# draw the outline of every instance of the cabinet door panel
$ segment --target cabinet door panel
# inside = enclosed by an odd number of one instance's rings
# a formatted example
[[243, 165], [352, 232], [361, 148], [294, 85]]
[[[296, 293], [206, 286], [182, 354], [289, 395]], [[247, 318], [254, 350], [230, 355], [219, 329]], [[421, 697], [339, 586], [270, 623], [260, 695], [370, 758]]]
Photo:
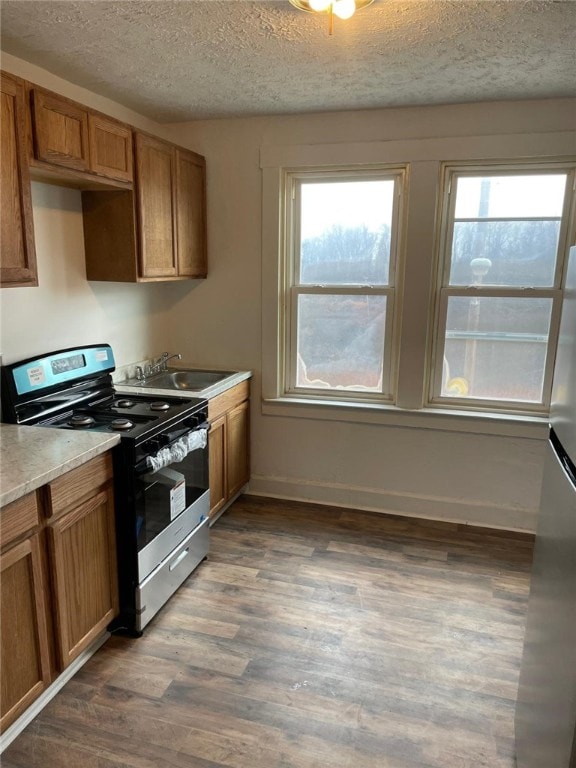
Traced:
[[29, 539], [15, 546], [1, 556], [1, 617], [1, 706], [0, 729], [4, 731], [50, 684], [49, 644], [47, 631], [44, 596], [45, 596], [38, 533]]
[[132, 147], [132, 133], [130, 129], [111, 120], [95, 115], [89, 115], [90, 165], [92, 171], [106, 177], [127, 181], [131, 181], [133, 176]]
[[212, 420], [209, 436], [209, 467], [210, 489], [210, 517], [214, 516], [224, 504], [227, 499], [226, 476], [226, 430], [225, 428], [226, 420], [225, 416], [213, 421]]
[[50, 524], [48, 528], [51, 565], [55, 592], [57, 634], [60, 668], [66, 667], [107, 625], [117, 613], [117, 587], [113, 505], [111, 490], [100, 493], [78, 508]]
[[250, 475], [249, 458], [249, 405], [247, 401], [228, 412], [226, 419], [227, 468], [228, 497], [234, 496], [248, 481]]
[[37, 159], [54, 164], [84, 171], [89, 169], [88, 136], [88, 113], [78, 105], [66, 99], [53, 96], [38, 89], [32, 91], [33, 101], [33, 121], [35, 154]]
[[136, 134], [136, 145], [137, 198], [138, 202], [141, 270], [141, 275], [148, 278], [171, 276], [175, 276], [177, 272], [174, 221], [173, 181], [174, 177], [174, 152], [171, 146], [153, 138]]
[[178, 275], [194, 278], [205, 278], [207, 274], [206, 241], [205, 177], [205, 164], [204, 159], [192, 153], [176, 150], [176, 157], [177, 244], [178, 260]]
[[1, 105], [0, 128], [1, 204], [0, 208], [1, 238], [1, 265], [0, 278], [2, 285], [22, 285], [33, 286], [38, 284], [37, 278], [30, 182], [25, 142], [25, 93], [24, 84], [17, 79], [1, 73]]

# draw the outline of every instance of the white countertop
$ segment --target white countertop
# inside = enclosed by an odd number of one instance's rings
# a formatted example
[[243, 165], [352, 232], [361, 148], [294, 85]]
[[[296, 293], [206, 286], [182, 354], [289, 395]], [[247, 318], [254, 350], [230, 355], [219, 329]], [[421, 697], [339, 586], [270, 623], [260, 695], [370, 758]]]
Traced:
[[57, 477], [115, 446], [121, 440], [118, 434], [79, 432], [41, 427], [0, 424], [0, 507], [9, 503], [53, 480]]

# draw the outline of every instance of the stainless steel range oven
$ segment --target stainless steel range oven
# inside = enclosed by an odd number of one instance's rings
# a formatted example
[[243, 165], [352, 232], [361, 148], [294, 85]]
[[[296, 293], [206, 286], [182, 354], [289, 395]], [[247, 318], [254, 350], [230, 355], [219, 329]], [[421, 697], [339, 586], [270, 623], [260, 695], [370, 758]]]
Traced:
[[120, 614], [109, 629], [138, 635], [174, 592], [206, 556], [209, 548], [209, 502], [207, 401], [198, 398], [164, 397], [116, 393], [110, 373], [116, 368], [110, 345], [102, 344], [58, 351], [2, 367], [2, 420], [12, 423], [81, 431], [117, 432], [121, 442], [114, 450], [115, 503], [119, 577]]

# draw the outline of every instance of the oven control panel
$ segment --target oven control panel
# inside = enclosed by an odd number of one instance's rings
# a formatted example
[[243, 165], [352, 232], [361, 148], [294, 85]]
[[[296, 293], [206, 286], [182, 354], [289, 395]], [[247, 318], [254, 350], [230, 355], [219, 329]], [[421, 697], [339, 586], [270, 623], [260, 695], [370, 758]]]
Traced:
[[14, 388], [16, 396], [24, 396], [32, 393], [36, 395], [55, 386], [65, 383], [72, 384], [75, 380], [79, 380], [89, 376], [112, 372], [116, 368], [112, 348], [108, 345], [94, 345], [81, 348], [76, 348], [58, 351], [39, 358], [33, 358], [3, 367], [3, 376], [8, 378], [8, 384]]

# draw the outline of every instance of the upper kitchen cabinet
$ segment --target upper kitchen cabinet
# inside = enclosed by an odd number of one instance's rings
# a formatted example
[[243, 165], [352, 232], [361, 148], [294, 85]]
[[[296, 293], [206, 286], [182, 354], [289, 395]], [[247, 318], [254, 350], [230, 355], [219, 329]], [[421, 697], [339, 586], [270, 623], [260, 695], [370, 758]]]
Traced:
[[205, 161], [203, 157], [148, 135], [135, 134], [136, 180], [135, 188], [139, 226], [141, 278], [205, 278], [207, 270], [206, 248], [205, 179]]
[[14, 76], [1, 72], [0, 77], [1, 103], [0, 142], [1, 157], [0, 192], [2, 203], [0, 207], [1, 240], [0, 283], [3, 286], [38, 286], [34, 238], [30, 180], [29, 176], [26, 139], [26, 115], [25, 82]]
[[178, 262], [176, 220], [176, 200], [174, 149], [171, 145], [153, 137], [137, 134], [135, 138], [136, 180], [136, 198], [139, 230], [141, 278], [174, 277], [178, 275]]
[[149, 135], [137, 133], [135, 137], [135, 175], [133, 192], [113, 192], [87, 191], [82, 194], [84, 218], [85, 248], [88, 280], [98, 280], [143, 282], [205, 278], [207, 274], [205, 159], [200, 155]]
[[179, 275], [191, 278], [202, 278], [207, 276], [206, 226], [205, 159], [195, 153], [178, 148], [175, 152], [176, 162], [176, 214]]
[[30, 92], [32, 115], [32, 122], [35, 159], [85, 172], [89, 169], [88, 125], [88, 113], [86, 109], [67, 99], [42, 90], [34, 87]]
[[97, 174], [110, 178], [129, 182], [133, 180], [132, 139], [132, 132], [130, 128], [107, 117], [90, 113], [88, 117], [88, 127], [90, 158], [90, 170]]
[[[30, 87], [31, 122], [34, 157], [32, 164], [37, 171], [54, 172], [54, 168], [97, 176], [105, 180], [132, 182], [132, 131], [129, 127], [113, 119], [95, 112], [71, 100], [37, 87]], [[77, 178], [79, 186], [85, 186], [89, 176], [71, 177]]]

